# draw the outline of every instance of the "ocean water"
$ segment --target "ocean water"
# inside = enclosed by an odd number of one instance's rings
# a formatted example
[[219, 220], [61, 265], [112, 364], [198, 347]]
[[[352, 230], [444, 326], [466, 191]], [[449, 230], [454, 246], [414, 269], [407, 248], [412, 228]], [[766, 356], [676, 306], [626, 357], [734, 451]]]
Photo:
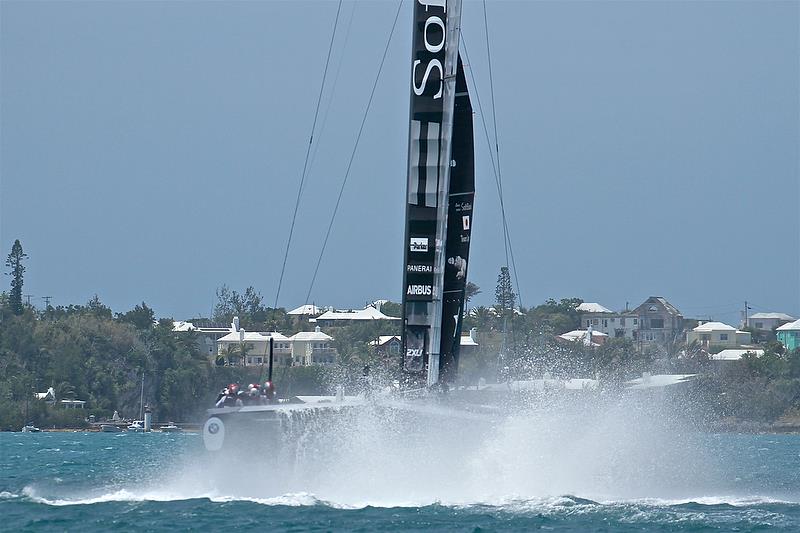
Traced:
[[[383, 438], [398, 442], [398, 435], [384, 432], [374, 421], [349, 427], [345, 433], [302, 445], [289, 458], [253, 442], [226, 455], [205, 453], [200, 434], [0, 433], [0, 531], [67, 531], [220, 529], [260, 527], [273, 531], [530, 531], [800, 531], [800, 435], [711, 434], [643, 424], [640, 420], [626, 427], [593, 417], [597, 422], [574, 423], [519, 417], [493, 429], [491, 436], [462, 447], [435, 434], [433, 458], [426, 444], [400, 444], [394, 449]], [[464, 423], [466, 435], [478, 430]]]

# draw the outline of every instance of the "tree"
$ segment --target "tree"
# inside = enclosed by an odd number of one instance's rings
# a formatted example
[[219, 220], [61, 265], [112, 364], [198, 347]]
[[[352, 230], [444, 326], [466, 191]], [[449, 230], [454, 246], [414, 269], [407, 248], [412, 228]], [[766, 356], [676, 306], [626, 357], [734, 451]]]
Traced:
[[12, 310], [16, 315], [23, 315], [23, 310], [22, 299], [23, 275], [25, 271], [25, 267], [22, 261], [28, 257], [23, 251], [20, 241], [16, 239], [6, 261], [6, 266], [10, 268], [10, 272], [8, 274], [12, 276], [11, 285], [11, 290], [9, 296], [9, 303]]
[[465, 303], [470, 303], [471, 299], [481, 293], [480, 287], [474, 283], [467, 281], [465, 289]]
[[216, 290], [217, 301], [212, 317], [215, 322], [229, 323], [235, 315], [239, 317], [241, 326], [247, 329], [255, 327], [259, 324], [264, 324], [268, 318], [268, 310], [263, 305], [263, 297], [252, 286], [248, 287], [243, 294], [231, 289], [224, 284]]
[[513, 290], [513, 287], [508, 267], [503, 266], [498, 277], [495, 294], [496, 300], [496, 310], [501, 317], [507, 316], [514, 311], [516, 299], [516, 295]]
[[122, 322], [126, 322], [131, 324], [139, 330], [148, 330], [152, 328], [154, 324], [155, 316], [154, 311], [146, 305], [143, 301], [141, 305], [136, 305], [132, 310], [125, 313], [117, 313], [117, 319]]

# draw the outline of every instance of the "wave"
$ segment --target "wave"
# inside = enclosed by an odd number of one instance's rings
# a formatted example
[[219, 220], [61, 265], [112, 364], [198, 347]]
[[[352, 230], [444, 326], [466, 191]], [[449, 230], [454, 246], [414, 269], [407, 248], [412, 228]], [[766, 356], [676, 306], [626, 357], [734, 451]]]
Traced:
[[[46, 496], [40, 495], [34, 487], [28, 486], [22, 490], [22, 495], [30, 501], [52, 506], [88, 505], [118, 502], [165, 502], [199, 500], [205, 500], [215, 503], [246, 502], [275, 506], [305, 507], [324, 506], [343, 509], [354, 507], [321, 500], [312, 494], [303, 492], [286, 494], [273, 497], [258, 497], [222, 495], [214, 493], [198, 494], [177, 494], [168, 492], [150, 491], [138, 492], [126, 489], [120, 489], [97, 495], [68, 497]], [[20, 498], [19, 494], [0, 492], [0, 499]]]
[[[461, 501], [385, 501], [369, 500], [358, 502], [341, 502], [323, 498], [308, 492], [298, 492], [266, 497], [221, 494], [217, 492], [201, 493], [178, 493], [166, 491], [136, 491], [123, 488], [97, 495], [57, 497], [40, 495], [35, 488], [28, 486], [23, 489], [22, 496], [31, 501], [52, 506], [88, 505], [117, 502], [163, 502], [205, 500], [214, 503], [246, 502], [269, 506], [306, 507], [320, 506], [344, 510], [354, 510], [366, 508], [414, 508], [437, 506], [467, 510], [473, 508], [489, 508], [513, 513], [550, 512], [566, 511], [575, 512], [595, 511], [605, 508], [634, 507], [644, 509], [672, 509], [690, 506], [713, 508], [723, 506], [735, 508], [754, 508], [773, 505], [800, 506], [800, 502], [766, 496], [753, 495], [747, 496], [725, 495], [675, 499], [646, 498], [632, 499], [597, 500], [571, 495], [529, 498], [514, 495], [473, 502]], [[0, 491], [0, 499], [20, 498], [19, 494]]]

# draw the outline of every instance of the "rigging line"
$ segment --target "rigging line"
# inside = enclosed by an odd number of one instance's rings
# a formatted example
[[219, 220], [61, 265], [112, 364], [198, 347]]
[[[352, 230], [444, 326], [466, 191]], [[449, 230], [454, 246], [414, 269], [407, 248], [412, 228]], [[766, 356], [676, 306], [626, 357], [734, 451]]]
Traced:
[[502, 188], [496, 166], [494, 153], [488, 127], [485, 118], [485, 114], [482, 108], [481, 100], [479, 95], [477, 83], [475, 79], [474, 72], [471, 67], [471, 62], [463, 33], [461, 31], [461, 42], [463, 46], [466, 60], [469, 67], [473, 90], [482, 124], [494, 175], [501, 209], [501, 216], [504, 228], [504, 244], [506, 247], [506, 265], [508, 265], [509, 253], [510, 252], [511, 263], [515, 276], [520, 307], [522, 304], [522, 300], [520, 295], [518, 279], [516, 276], [516, 270], [515, 261], [511, 244], [510, 231], [508, 230], [504, 204]]
[[331, 217], [310, 285], [305, 300], [309, 300], [332, 229], [335, 219], [350, 172], [359, 143], [378, 83], [398, 20], [401, 9], [403, 4], [403, 0], [399, 0], [398, 6], [393, 23], [373, 85], [369, 99], [364, 112], [355, 142], [338, 195]]
[[326, 78], [335, 37], [342, 4], [342, 0], [339, 0], [332, 34], [327, 55], [320, 89], [313, 120], [311, 132], [307, 148], [302, 172], [291, 223], [276, 293], [273, 309], [277, 308], [278, 301], [285, 272], [286, 265], [290, 248], [305, 180], [307, 176], [307, 171], [311, 147], [312, 145]]
[[506, 243], [506, 265], [508, 265], [509, 251], [511, 255], [511, 263], [517, 288], [517, 294], [519, 305], [522, 306], [522, 297], [518, 277], [518, 273], [515, 264], [507, 220], [505, 213], [501, 165], [499, 149], [498, 132], [496, 117], [496, 110], [494, 92], [493, 74], [490, 45], [488, 19], [487, 18], [486, 0], [483, 0], [483, 12], [485, 28], [486, 46], [489, 73], [491, 102], [495, 145], [496, 154], [498, 182], [499, 185], [501, 208], [503, 216], [504, 236]]
[[343, 62], [344, 55], [346, 51], [355, 11], [359, 3], [354, 2], [353, 7], [350, 13], [350, 17], [348, 22], [342, 47], [342, 55], [339, 59], [330, 94], [330, 99], [326, 107], [323, 115], [320, 129], [317, 138], [317, 142], [314, 146], [314, 148], [309, 165], [309, 174], [312, 171], [320, 145], [320, 140], [325, 131], [328, 117], [335, 93]]

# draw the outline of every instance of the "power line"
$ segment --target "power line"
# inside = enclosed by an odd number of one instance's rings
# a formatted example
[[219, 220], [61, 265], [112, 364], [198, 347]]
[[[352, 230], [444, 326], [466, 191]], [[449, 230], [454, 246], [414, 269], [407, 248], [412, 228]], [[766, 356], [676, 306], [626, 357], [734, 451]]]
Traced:
[[[490, 158], [493, 173], [500, 203], [501, 216], [503, 224], [504, 244], [506, 251], [506, 264], [508, 265], [510, 256], [511, 265], [515, 275], [515, 282], [519, 299], [520, 306], [522, 306], [522, 302], [511, 240], [505, 211], [503, 190], [495, 160], [495, 156], [489, 131], [479, 94], [477, 83], [474, 75], [474, 71], [470, 68], [470, 77], [472, 84], [474, 94], [482, 124]], [[471, 62], [466, 42], [462, 31], [461, 36], [461, 43], [464, 50], [467, 66], [471, 66]]]
[[277, 308], [278, 301], [281, 289], [294, 229], [305, 180], [307, 176], [307, 172], [311, 147], [312, 145], [326, 78], [341, 9], [342, 0], [339, 0], [332, 34], [323, 74], [322, 81], [316, 106], [309, 141], [306, 152], [302, 173], [295, 204], [280, 275], [273, 308]]
[[320, 145], [320, 140], [325, 131], [329, 114], [336, 89], [343, 62], [344, 55], [346, 51], [355, 11], [359, 3], [354, 3], [350, 13], [350, 17], [348, 21], [342, 46], [342, 54], [339, 59], [333, 81], [329, 99], [323, 115], [317, 143], [315, 144], [309, 165], [309, 174], [313, 168]]
[[483, 0], [483, 12], [485, 28], [486, 46], [489, 74], [492, 112], [497, 168], [497, 178], [500, 197], [501, 209], [503, 217], [504, 238], [506, 243], [506, 265], [509, 265], [509, 253], [511, 257], [511, 266], [513, 270], [517, 291], [518, 302], [520, 307], [522, 306], [522, 298], [515, 261], [513, 254], [507, 220], [505, 213], [504, 198], [502, 183], [501, 163], [499, 150], [498, 131], [496, 119], [496, 110], [494, 94], [493, 72], [492, 65], [486, 4], [486, 0]]
[[318, 272], [332, 229], [344, 190], [350, 174], [351, 169], [368, 114], [371, 107], [376, 89], [385, 61], [397, 23], [402, 6], [404, 0], [400, 0], [391, 29], [372, 88], [368, 102], [364, 112], [355, 142], [337, 198], [326, 233], [323, 243], [306, 297], [306, 301], [310, 300], [310, 295], [313, 289]]

